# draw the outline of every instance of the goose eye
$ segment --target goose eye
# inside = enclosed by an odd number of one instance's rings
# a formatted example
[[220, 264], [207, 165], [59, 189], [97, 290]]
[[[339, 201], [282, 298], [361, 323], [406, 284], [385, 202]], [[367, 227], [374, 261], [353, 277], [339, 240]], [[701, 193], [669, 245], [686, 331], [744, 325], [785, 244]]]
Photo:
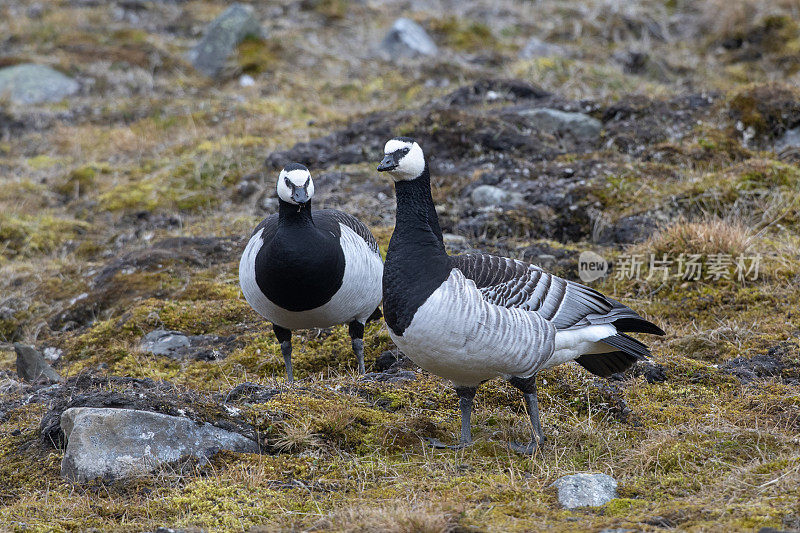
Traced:
[[283, 181], [285, 181], [285, 185], [290, 188], [292, 188], [292, 184], [288, 178], [288, 177]]

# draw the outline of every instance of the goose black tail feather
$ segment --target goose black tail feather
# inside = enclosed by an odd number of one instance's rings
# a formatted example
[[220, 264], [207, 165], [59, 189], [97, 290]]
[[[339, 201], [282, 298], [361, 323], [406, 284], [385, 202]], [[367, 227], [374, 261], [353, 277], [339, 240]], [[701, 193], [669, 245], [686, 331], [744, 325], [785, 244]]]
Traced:
[[650, 355], [650, 350], [645, 344], [623, 333], [619, 333], [617, 334], [600, 340], [600, 341], [612, 347], [636, 357], [639, 359], [647, 359]]
[[656, 325], [642, 318], [626, 317], [615, 320], [612, 323], [617, 330], [621, 332], [646, 333], [662, 336], [666, 333]]
[[622, 372], [634, 365], [638, 358], [635, 356], [622, 351], [616, 351], [614, 352], [599, 354], [589, 354], [583, 355], [576, 359], [576, 362], [582, 366], [588, 371], [593, 374], [602, 377], [607, 378], [616, 373]]
[[619, 333], [603, 339], [600, 341], [618, 350], [609, 353], [591, 354], [585, 354], [576, 359], [577, 363], [593, 374], [603, 377], [608, 377], [613, 374], [627, 370], [638, 360], [646, 359], [650, 354], [648, 347], [639, 341], [623, 333]]

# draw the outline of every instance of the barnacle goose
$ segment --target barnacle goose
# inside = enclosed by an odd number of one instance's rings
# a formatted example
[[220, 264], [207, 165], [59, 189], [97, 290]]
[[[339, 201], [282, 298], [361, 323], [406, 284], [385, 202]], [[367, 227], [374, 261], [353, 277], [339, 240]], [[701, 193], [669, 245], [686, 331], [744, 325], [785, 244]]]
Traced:
[[478, 385], [491, 378], [502, 377], [523, 393], [532, 428], [531, 442], [526, 445], [508, 443], [516, 451], [531, 454], [545, 438], [540, 424], [535, 377], [540, 370], [573, 360], [593, 374], [605, 377], [624, 370], [650, 354], [647, 347], [624, 332], [639, 332], [664, 335], [662, 330], [622, 304], [588, 287], [552, 275], [535, 266], [516, 260], [479, 253], [453, 256], [447, 255], [430, 189], [430, 173], [421, 148], [412, 138], [398, 137], [385, 143], [385, 156], [376, 170], [390, 173], [395, 182], [397, 207], [395, 228], [389, 244], [383, 275], [383, 312], [391, 337], [400, 350], [423, 368], [452, 381], [458, 396], [462, 419], [460, 445], [447, 446], [432, 438], [433, 446], [459, 448], [471, 442], [470, 419], [473, 401]]
[[286, 166], [279, 174], [277, 185], [279, 212], [266, 218], [255, 228], [241, 258], [239, 268], [240, 286], [247, 301], [254, 310], [271, 322], [284, 358], [288, 381], [293, 381], [291, 330], [331, 326], [347, 322], [360, 373], [364, 374], [364, 355], [363, 336], [365, 324], [368, 319], [380, 316], [382, 261], [377, 243], [367, 226], [351, 215], [332, 209], [312, 210], [311, 201], [314, 194], [314, 183], [307, 168], [297, 162]]

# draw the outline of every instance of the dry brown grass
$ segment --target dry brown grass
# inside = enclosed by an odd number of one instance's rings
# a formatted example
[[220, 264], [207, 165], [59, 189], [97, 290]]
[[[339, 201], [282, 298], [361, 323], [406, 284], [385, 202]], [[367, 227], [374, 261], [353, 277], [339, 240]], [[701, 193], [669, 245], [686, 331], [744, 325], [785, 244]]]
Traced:
[[352, 506], [345, 506], [336, 510], [317, 523], [312, 529], [329, 531], [399, 533], [445, 533], [453, 530], [455, 525], [452, 511], [446, 511], [428, 502], [419, 503], [405, 500], [398, 500], [388, 503], [360, 502]]
[[638, 247], [640, 249], [658, 256], [665, 254], [672, 256], [682, 253], [689, 254], [699, 254], [705, 257], [715, 254], [727, 254], [735, 257], [751, 250], [755, 243], [754, 236], [749, 229], [736, 220], [727, 220], [715, 217], [693, 222], [682, 219], [658, 232]]
[[700, 27], [713, 35], [730, 35], [751, 26], [755, 22], [759, 21], [768, 15], [786, 15], [796, 20], [800, 17], [800, 0], [773, 0], [769, 1], [757, 0], [708, 0], [698, 3], [700, 14]]

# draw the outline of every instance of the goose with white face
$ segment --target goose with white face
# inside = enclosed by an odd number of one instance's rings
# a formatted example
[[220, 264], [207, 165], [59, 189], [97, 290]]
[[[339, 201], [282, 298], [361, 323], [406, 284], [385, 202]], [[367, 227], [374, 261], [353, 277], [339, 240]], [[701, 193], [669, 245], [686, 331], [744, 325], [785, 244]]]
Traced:
[[314, 194], [314, 184], [309, 171], [306, 167], [297, 163], [292, 163], [284, 168], [279, 175], [277, 185], [277, 192], [280, 199], [288, 203], [301, 206], [306, 204], [310, 201]]
[[396, 137], [387, 142], [384, 149], [384, 157], [377, 169], [379, 172], [387, 172], [392, 176], [395, 181], [403, 181], [416, 179], [422, 175], [425, 168], [425, 161], [423, 152], [420, 146], [412, 139], [405, 137]]

